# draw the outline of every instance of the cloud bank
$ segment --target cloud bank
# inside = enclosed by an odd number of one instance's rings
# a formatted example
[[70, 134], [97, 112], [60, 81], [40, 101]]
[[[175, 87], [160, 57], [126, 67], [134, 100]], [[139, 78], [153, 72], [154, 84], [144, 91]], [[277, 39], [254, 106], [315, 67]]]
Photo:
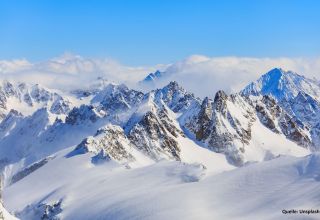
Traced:
[[238, 92], [249, 83], [256, 80], [263, 74], [276, 67], [282, 68], [286, 70], [291, 70], [310, 78], [320, 76], [320, 58], [309, 59], [305, 58], [256, 58], [234, 57], [222, 57], [210, 58], [198, 55], [194, 55], [186, 59], [171, 65], [166, 70], [167, 80], [175, 80], [179, 82], [184, 86], [200, 96], [214, 96], [215, 92], [220, 89], [224, 90], [229, 93]]
[[50, 59], [42, 62], [32, 63], [24, 59], [18, 60], [0, 60], [0, 79], [7, 80], [31, 83], [38, 83], [52, 89], [69, 90], [88, 87], [96, 81], [99, 76], [111, 82], [124, 83], [133, 86], [135, 82], [139, 81], [147, 74], [158, 69], [164, 69], [166, 65], [158, 65], [150, 67], [132, 67], [123, 65], [116, 61], [111, 59], [91, 59], [68, 53], [66, 53], [61, 56]]
[[235, 57], [209, 57], [198, 55], [194, 55], [172, 64], [164, 64], [152, 66], [130, 67], [111, 59], [92, 59], [86, 58], [76, 55], [66, 53], [59, 57], [53, 58], [49, 60], [37, 63], [32, 63], [24, 59], [20, 60], [4, 60], [0, 61], [0, 78], [3, 79], [33, 83], [39, 83], [50, 88], [67, 90], [90, 86], [98, 77], [102, 77], [111, 82], [121, 83], [125, 83], [132, 87], [136, 88], [136, 83], [144, 78], [149, 73], [159, 69], [165, 72], [166, 77], [157, 86], [162, 86], [172, 80], [176, 80], [183, 86], [201, 97], [208, 96], [214, 96], [215, 92], [220, 89], [224, 90], [229, 93], [239, 91], [248, 83], [255, 80], [272, 68], [279, 67], [287, 70], [291, 70], [311, 78], [320, 76], [320, 58], [257, 58]]

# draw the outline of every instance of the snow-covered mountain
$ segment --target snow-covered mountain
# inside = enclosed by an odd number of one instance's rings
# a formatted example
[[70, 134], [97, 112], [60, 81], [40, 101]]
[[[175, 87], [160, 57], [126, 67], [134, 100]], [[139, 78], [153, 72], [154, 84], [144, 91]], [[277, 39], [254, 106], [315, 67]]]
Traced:
[[[319, 150], [320, 136], [320, 122], [319, 85], [316, 80], [311, 80], [292, 72], [286, 72], [280, 69], [274, 69], [261, 77], [257, 82], [252, 83], [239, 93], [229, 95], [222, 91], [218, 91], [213, 99], [207, 98], [201, 99], [186, 90], [174, 81], [161, 88], [146, 92], [137, 91], [122, 84], [107, 83], [99, 84], [96, 88], [73, 91], [66, 93], [50, 90], [37, 85], [29, 85], [4, 82], [0, 90], [2, 118], [0, 125], [0, 164], [5, 208], [20, 219], [161, 219], [165, 218], [186, 219], [234, 218], [255, 219], [269, 213], [266, 218], [281, 217], [280, 211], [273, 216], [270, 210], [275, 211], [275, 206], [270, 205], [254, 213], [239, 211], [249, 209], [250, 205], [263, 205], [269, 200], [279, 198], [274, 193], [290, 183], [283, 191], [283, 195], [299, 187], [309, 181], [303, 192], [308, 192], [316, 186], [318, 171], [319, 156], [315, 151]], [[309, 203], [315, 208], [318, 203], [309, 197], [300, 200], [301, 204], [279, 200], [279, 205], [286, 205], [280, 208], [307, 208]], [[238, 206], [233, 206], [251, 192], [265, 190], [264, 196], [255, 196]], [[224, 207], [230, 204], [234, 212], [227, 212]], [[264, 184], [274, 177], [278, 180], [269, 185]], [[161, 75], [160, 71], [150, 76], [150, 80]], [[298, 193], [290, 195], [291, 200], [298, 197]], [[188, 197], [188, 191], [191, 197], [196, 196], [196, 201]], [[222, 194], [230, 195], [223, 200]], [[173, 209], [173, 204], [181, 204]], [[215, 190], [208, 196], [211, 188]], [[239, 194], [241, 188], [246, 189]]]
[[260, 77], [256, 82], [252, 82], [241, 91], [242, 94], [247, 95], [270, 95], [279, 101], [286, 100], [288, 101], [293, 99], [301, 92], [302, 92], [319, 100], [320, 92], [320, 82], [315, 79], [309, 79], [303, 76], [291, 71], [286, 71], [280, 68], [275, 68]]
[[2, 81], [0, 84], [0, 115], [1, 119], [5, 117], [5, 115], [9, 113], [11, 109], [18, 111], [24, 115], [30, 115], [38, 109], [42, 107], [46, 107], [51, 113], [59, 115], [62, 114], [66, 114], [70, 109], [72, 105], [70, 101], [66, 97], [62, 97], [58, 92], [50, 90], [37, 84], [33, 85], [22, 83], [12, 83], [8, 81]]
[[142, 81], [139, 82], [141, 83], [150, 83], [154, 82], [159, 79], [163, 76], [163, 72], [161, 72], [158, 70], [153, 73], [148, 74]]
[[268, 95], [274, 98], [281, 107], [286, 110], [288, 114], [292, 117], [299, 127], [307, 132], [315, 147], [319, 147], [319, 140], [320, 128], [319, 124], [320, 120], [319, 116], [320, 102], [320, 82], [315, 79], [309, 79], [291, 71], [286, 71], [276, 68], [263, 75], [255, 82], [250, 83], [247, 87], [242, 90], [241, 94], [245, 96], [255, 96]]

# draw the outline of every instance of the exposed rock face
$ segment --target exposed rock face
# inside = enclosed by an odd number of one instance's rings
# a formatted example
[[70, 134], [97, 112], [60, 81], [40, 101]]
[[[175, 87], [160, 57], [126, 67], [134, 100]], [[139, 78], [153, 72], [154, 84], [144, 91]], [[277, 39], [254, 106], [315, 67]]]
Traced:
[[[301, 146], [314, 148], [318, 148], [320, 145], [318, 133], [320, 133], [317, 126], [320, 121], [320, 106], [319, 102], [320, 92], [320, 85], [318, 81], [314, 79], [309, 79], [291, 71], [285, 71], [281, 69], [273, 69], [259, 78], [257, 81], [250, 84], [240, 92], [246, 96], [254, 96], [269, 95], [273, 97], [278, 106], [281, 106], [281, 120], [279, 117], [279, 128], [287, 137], [289, 139], [297, 143]], [[272, 122], [265, 117], [266, 124], [268, 124], [273, 128]]]
[[[157, 160], [162, 157], [159, 155], [165, 154], [167, 157], [172, 158], [179, 160], [179, 155], [180, 149], [177, 142], [174, 138], [175, 134], [177, 137], [177, 129], [168, 123], [167, 126], [165, 126], [157, 116], [152, 112], [147, 112], [142, 118], [130, 131], [128, 137], [137, 147], [139, 149], [153, 159]], [[168, 131], [166, 127], [167, 127], [170, 129]]]
[[17, 217], [21, 217], [28, 216], [34, 219], [45, 220], [59, 220], [62, 218], [58, 215], [62, 212], [62, 199], [59, 200], [54, 202], [48, 203], [41, 203], [37, 204], [29, 205], [22, 210], [22, 211], [17, 214]]
[[200, 101], [193, 94], [188, 92], [180, 86], [179, 86], [177, 82], [173, 81], [168, 84], [168, 85], [161, 89], [157, 89], [155, 92], [155, 99], [157, 100], [161, 100], [174, 112], [183, 112], [195, 102]]
[[13, 183], [17, 182], [27, 176], [33, 172], [46, 164], [52, 158], [48, 157], [49, 158], [45, 158], [40, 161], [36, 162], [29, 166], [18, 172], [14, 175], [12, 176], [10, 184], [15, 184]]
[[88, 121], [92, 122], [92, 123], [96, 122], [99, 118], [101, 118], [106, 114], [102, 111], [99, 111], [98, 113], [97, 109], [90, 105], [81, 105], [78, 109], [78, 107], [73, 108], [69, 113], [66, 118], [66, 123], [69, 124], [73, 125], [82, 123]]
[[[240, 165], [244, 162], [241, 156], [241, 152], [244, 152], [244, 145], [248, 145], [251, 138], [251, 127], [252, 123], [255, 119], [252, 108], [243, 98], [238, 95], [234, 95], [229, 97], [222, 91], [218, 91], [215, 96], [214, 101], [207, 98], [204, 99], [196, 116], [187, 121], [184, 126], [195, 134], [196, 139], [206, 144], [208, 148], [220, 153], [225, 153], [233, 164]], [[230, 106], [232, 109], [239, 108], [242, 115], [237, 116], [229, 110]]]
[[210, 100], [206, 97], [202, 103], [200, 112], [199, 112], [197, 124], [199, 125], [199, 127], [196, 131], [196, 136], [197, 140], [203, 140], [208, 138], [210, 134], [210, 130], [212, 121], [212, 116], [213, 110], [212, 105], [212, 101]]
[[304, 130], [300, 128], [297, 122], [283, 109], [279, 106], [275, 100], [269, 96], [265, 96], [251, 100], [250, 98], [236, 94], [228, 96], [222, 91], [218, 91], [213, 101], [208, 98], [204, 99], [198, 111], [195, 111], [195, 115], [186, 120], [183, 126], [193, 133], [198, 141], [202, 142], [210, 149], [216, 152], [225, 153], [232, 164], [241, 165], [244, 161], [242, 155], [250, 144], [252, 137], [252, 125], [257, 119], [266, 127], [277, 134], [283, 134], [290, 140], [305, 148], [313, 148], [312, 142]]
[[41, 220], [58, 220], [60, 219], [57, 215], [62, 212], [61, 203], [62, 205], [62, 200], [60, 200], [55, 203], [51, 204], [44, 204], [39, 207], [42, 207], [44, 211], [43, 210], [43, 215], [41, 216]]
[[[187, 136], [204, 146], [213, 151], [225, 154], [231, 163], [241, 166], [245, 161], [244, 155], [248, 152], [248, 147], [254, 147], [253, 130], [253, 125], [261, 125], [269, 129], [277, 135], [282, 136], [306, 148], [312, 148], [311, 137], [313, 142], [319, 137], [320, 130], [314, 129], [308, 130], [309, 125], [301, 126], [299, 120], [298, 113], [302, 113], [302, 109], [298, 106], [290, 108], [292, 113], [289, 114], [285, 108], [280, 107], [275, 99], [268, 96], [258, 96], [254, 98], [238, 94], [228, 95], [222, 91], [218, 91], [213, 100], [206, 98], [202, 101], [182, 88], [175, 82], [170, 82], [166, 87], [145, 94], [141, 92], [129, 89], [123, 85], [110, 84], [95, 95], [89, 105], [82, 105], [69, 111], [63, 101], [56, 96], [57, 105], [51, 103], [49, 111], [43, 109], [26, 118], [16, 111], [10, 112], [7, 117], [0, 125], [0, 133], [3, 137], [7, 135], [8, 128], [26, 141], [21, 143], [11, 137], [0, 139], [0, 144], [16, 149], [19, 154], [16, 158], [21, 158], [37, 151], [41, 151], [41, 158], [48, 156], [52, 149], [61, 149], [59, 141], [71, 146], [81, 143], [76, 149], [94, 153], [93, 162], [111, 159], [117, 161], [133, 161], [135, 157], [130, 150], [134, 148], [156, 161], [163, 158], [177, 160], [183, 158], [181, 154], [180, 138]], [[53, 95], [37, 87], [29, 93], [32, 102], [46, 100]], [[295, 103], [310, 103], [306, 95], [301, 94]], [[314, 118], [317, 114], [316, 101], [308, 107]], [[7, 85], [5, 90], [1, 91], [6, 95], [16, 93], [12, 86]], [[66, 118], [62, 117], [57, 119], [51, 115], [53, 110], [56, 114], [68, 111]], [[108, 122], [121, 126], [124, 130], [114, 127], [104, 127]], [[105, 131], [100, 134], [93, 134], [102, 126]], [[20, 85], [19, 89], [24, 91], [30, 88], [25, 85]], [[0, 161], [4, 164], [8, 163], [7, 158], [0, 157]], [[13, 151], [8, 147], [3, 147], [8, 151], [4, 155]], [[33, 157], [32, 162], [39, 161], [40, 158]], [[292, 117], [293, 112], [297, 112], [296, 116]]]
[[313, 148], [313, 144], [306, 132], [299, 126], [298, 122], [276, 103], [275, 99], [274, 99], [269, 96], [263, 96], [262, 100], [256, 103], [256, 109], [259, 118], [262, 123], [271, 130], [276, 133], [283, 133], [288, 139], [293, 141], [299, 145], [303, 147], [309, 148]]
[[287, 138], [295, 142], [299, 145], [307, 148], [312, 146], [312, 143], [308, 136], [305, 134], [303, 132], [293, 120], [289, 115], [285, 114], [280, 118], [279, 122], [279, 126], [280, 126], [283, 133]]
[[19, 112], [15, 110], [12, 109], [5, 117], [1, 122], [0, 125], [0, 138], [2, 138], [8, 134], [14, 127], [19, 121], [23, 119], [23, 115]]
[[125, 135], [123, 130], [120, 126], [108, 125], [106, 127], [100, 128], [94, 136], [89, 137], [85, 139], [76, 147], [75, 151], [77, 152], [84, 153], [91, 152], [99, 156], [94, 158], [94, 160], [99, 159], [103, 159], [107, 160], [110, 158], [119, 162], [124, 162], [126, 163], [135, 160], [133, 156], [129, 153], [131, 148], [133, 147]]
[[169, 113], [170, 109], [164, 105], [164, 103], [160, 101], [157, 92], [152, 92], [146, 95], [141, 105], [131, 117], [125, 127], [126, 132], [129, 138], [135, 146], [143, 152], [154, 160], [158, 160], [162, 158], [168, 158], [173, 159], [180, 160], [180, 148], [176, 139], [180, 136], [184, 136], [182, 131], [180, 130], [179, 125], [174, 122]]
[[50, 108], [50, 112], [51, 112], [58, 115], [63, 114], [67, 114], [71, 109], [71, 104], [70, 102], [65, 100], [59, 95], [55, 93], [53, 97], [53, 101], [51, 106]]
[[121, 85], [109, 84], [107, 87], [100, 92], [92, 99], [92, 103], [97, 103], [102, 106], [102, 108], [108, 112], [110, 112], [114, 113], [126, 111], [139, 104], [143, 98], [144, 94], [141, 92], [134, 90], [129, 89], [128, 87], [122, 84]]
[[256, 103], [255, 109], [257, 113], [259, 119], [261, 123], [267, 127], [271, 130], [276, 133], [280, 133], [280, 132], [277, 127], [275, 120], [276, 118], [280, 116], [281, 112], [281, 111], [280, 107], [276, 104], [275, 100], [268, 96], [264, 96], [261, 102]]

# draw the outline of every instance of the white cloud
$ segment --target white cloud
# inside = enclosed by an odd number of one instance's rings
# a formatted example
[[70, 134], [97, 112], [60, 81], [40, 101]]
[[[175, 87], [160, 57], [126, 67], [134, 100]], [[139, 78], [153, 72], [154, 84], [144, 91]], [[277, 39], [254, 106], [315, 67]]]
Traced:
[[150, 66], [132, 67], [123, 65], [116, 61], [111, 59], [90, 59], [68, 53], [61, 56], [42, 62], [36, 63], [32, 63], [26, 60], [4, 60], [0, 61], [0, 78], [31, 83], [40, 83], [50, 88], [63, 89], [71, 89], [88, 86], [98, 77], [103, 77], [113, 82], [121, 83], [125, 83], [132, 87], [135, 87], [135, 83], [144, 78], [148, 73], [153, 72], [158, 69], [165, 70], [169, 76], [158, 85], [162, 86], [171, 80], [175, 80], [191, 91], [202, 97], [207, 96], [213, 97], [215, 92], [220, 88], [228, 92], [237, 92], [250, 82], [255, 80], [263, 74], [273, 68], [278, 67], [288, 70], [292, 70], [308, 77], [316, 77], [320, 75], [320, 58], [256, 58], [234, 57], [209, 57], [198, 55], [194, 55], [173, 64]]
[[164, 65], [159, 65], [151, 67], [131, 67], [123, 65], [112, 59], [90, 59], [68, 53], [66, 53], [61, 56], [43, 62], [35, 63], [31, 63], [26, 60], [16, 60], [8, 61], [6, 60], [0, 61], [0, 78], [5, 79], [22, 82], [35, 83], [39, 83], [50, 88], [61, 89], [74, 89], [88, 86], [95, 81], [98, 77], [102, 77], [112, 82], [125, 83], [132, 86], [134, 82], [138, 81], [145, 77], [149, 73], [165, 67]]
[[320, 76], [320, 58], [309, 59], [305, 58], [256, 58], [234, 57], [216, 57], [212, 58], [196, 55], [176, 63], [168, 67], [166, 71], [170, 77], [165, 81], [175, 80], [181, 83], [182, 85], [200, 96], [209, 96], [213, 97], [216, 91], [220, 89], [224, 90], [229, 93], [233, 92], [237, 92], [250, 82], [255, 80], [263, 74], [276, 67], [282, 68], [286, 70], [291, 70], [310, 78]]

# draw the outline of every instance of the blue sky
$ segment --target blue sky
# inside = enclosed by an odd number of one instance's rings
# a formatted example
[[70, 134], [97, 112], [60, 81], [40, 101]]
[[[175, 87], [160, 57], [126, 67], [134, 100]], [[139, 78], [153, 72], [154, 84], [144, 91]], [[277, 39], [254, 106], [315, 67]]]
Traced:
[[32, 61], [41, 61], [61, 54], [67, 51], [84, 56], [96, 58], [110, 57], [128, 65], [151, 65], [159, 63], [170, 63], [193, 54], [202, 54], [208, 56], [290, 57], [318, 57], [320, 52], [320, 1], [312, 0], [223, 0], [217, 1], [193, 0], [89, 0], [0, 0], [0, 59], [25, 58]]

